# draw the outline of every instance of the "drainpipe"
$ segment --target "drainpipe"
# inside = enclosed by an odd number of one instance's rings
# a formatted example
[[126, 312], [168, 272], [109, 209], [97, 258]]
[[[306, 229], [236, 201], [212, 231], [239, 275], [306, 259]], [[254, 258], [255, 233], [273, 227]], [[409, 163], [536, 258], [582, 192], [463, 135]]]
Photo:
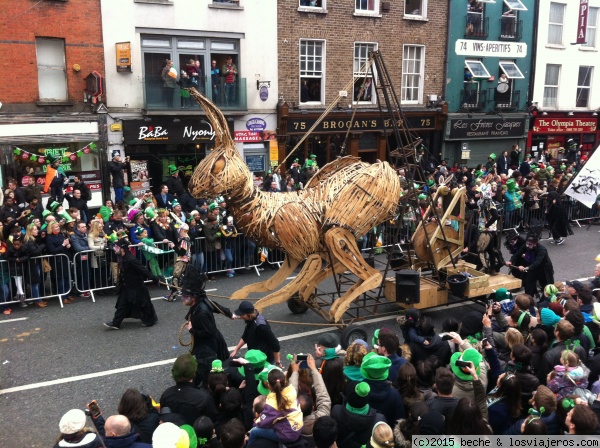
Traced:
[[535, 10], [533, 27], [531, 51], [530, 54], [530, 79], [528, 93], [528, 97], [527, 101], [533, 101], [534, 83], [535, 81], [536, 67], [537, 41], [537, 34], [539, 19], [539, 10], [540, 2], [539, 0], [535, 0]]

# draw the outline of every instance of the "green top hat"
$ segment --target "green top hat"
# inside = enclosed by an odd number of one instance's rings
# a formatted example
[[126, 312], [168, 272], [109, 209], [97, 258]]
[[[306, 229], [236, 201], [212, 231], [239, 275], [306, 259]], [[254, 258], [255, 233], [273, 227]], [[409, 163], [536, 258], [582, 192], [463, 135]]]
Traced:
[[147, 207], [144, 212], [146, 217], [146, 218], [151, 220], [155, 218], [156, 215], [155, 212], [154, 208], [150, 207]]
[[311, 153], [310, 158], [314, 160], [315, 158], [316, 160], [317, 156], [313, 154], [312, 155]]
[[270, 390], [266, 387], [265, 387], [264, 383], [268, 382], [268, 375], [270, 371], [276, 369], [282, 372], [282, 369], [273, 365], [266, 365], [263, 369], [258, 375], [258, 383], [257, 388], [260, 394], [265, 396], [269, 394]]
[[47, 216], [51, 215], [53, 213], [49, 210], [43, 210], [42, 215], [42, 219], [44, 219], [45, 220]]
[[224, 372], [223, 366], [222, 365], [222, 361], [218, 359], [217, 359], [212, 362], [212, 363], [210, 372], [213, 373]]
[[388, 358], [372, 352], [364, 356], [360, 369], [360, 371], [364, 378], [368, 380], [383, 381], [387, 379], [392, 361]]
[[106, 235], [105, 237], [108, 241], [109, 243], [113, 243], [117, 242], [118, 238], [117, 234], [114, 230], [113, 233], [109, 235]]
[[173, 174], [178, 171], [178, 168], [174, 165], [169, 165], [168, 168], [169, 174]]
[[[252, 364], [256, 372], [263, 368], [267, 362], [267, 358], [266, 354], [259, 350], [254, 349], [248, 350], [244, 358], [249, 361], [250, 364]], [[244, 376], [243, 366], [238, 368], [238, 372], [243, 376]]]
[[47, 155], [46, 158], [48, 164], [53, 165], [55, 163], [59, 160], [56, 156], [52, 155]]
[[61, 206], [60, 202], [54, 201], [50, 204], [50, 211], [53, 213], [55, 213], [59, 206]]
[[463, 352], [457, 352], [452, 355], [450, 364], [453, 372], [459, 379], [466, 381], [472, 381], [473, 379], [471, 375], [463, 371], [461, 367], [456, 366], [456, 361], [459, 360], [467, 362], [472, 362], [476, 370], [478, 377], [480, 373], [480, 363], [482, 360], [482, 356], [477, 350], [472, 348], [468, 348]]
[[496, 155], [495, 153], [491, 153], [489, 156], [490, 159], [494, 160], [496, 159]]

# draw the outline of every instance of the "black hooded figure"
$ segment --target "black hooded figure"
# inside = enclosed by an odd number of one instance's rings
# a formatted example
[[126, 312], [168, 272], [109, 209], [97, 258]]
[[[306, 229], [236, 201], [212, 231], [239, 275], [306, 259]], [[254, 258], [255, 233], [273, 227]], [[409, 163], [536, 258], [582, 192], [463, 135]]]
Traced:
[[155, 324], [158, 319], [150, 297], [149, 291], [143, 282], [148, 278], [158, 282], [158, 278], [153, 275], [129, 250], [130, 242], [126, 239], [120, 239], [115, 245], [114, 249], [118, 256], [118, 260], [120, 276], [119, 281], [117, 302], [115, 307], [116, 311], [112, 321], [103, 324], [110, 329], [119, 329], [123, 320], [127, 318], [141, 319], [143, 326], [149, 327]]
[[198, 368], [195, 383], [196, 387], [202, 383], [206, 387], [206, 380], [211, 369], [212, 362], [217, 359], [224, 361], [229, 358], [229, 352], [223, 336], [216, 325], [214, 313], [222, 314], [232, 320], [233, 315], [230, 310], [208, 299], [205, 292], [206, 275], [191, 264], [187, 265], [182, 284], [182, 300], [184, 305], [191, 307], [185, 317], [188, 322], [187, 328], [191, 335], [193, 344], [191, 352], [198, 362]]

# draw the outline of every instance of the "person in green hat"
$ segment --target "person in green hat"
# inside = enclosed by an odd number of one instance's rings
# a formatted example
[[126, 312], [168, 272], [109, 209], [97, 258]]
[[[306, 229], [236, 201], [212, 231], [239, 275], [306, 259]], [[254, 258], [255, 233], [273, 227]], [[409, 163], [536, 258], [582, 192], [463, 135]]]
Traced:
[[360, 371], [370, 388], [370, 392], [368, 396], [368, 404], [382, 413], [385, 417], [388, 424], [392, 426], [401, 418], [406, 418], [407, 414], [403, 402], [402, 398], [397, 390], [393, 388], [387, 380], [392, 362], [387, 357], [371, 352], [364, 357], [361, 366]]
[[455, 377], [455, 384], [452, 392], [452, 396], [458, 399], [465, 398], [470, 398], [476, 402], [485, 401], [485, 389], [487, 386], [487, 370], [484, 358], [476, 349], [472, 348], [469, 342], [461, 339], [458, 334], [452, 332], [448, 334], [454, 337], [453, 341], [460, 347], [465, 349], [461, 352], [459, 351], [454, 353], [451, 358], [450, 367]]
[[488, 172], [493, 168], [496, 166], [496, 155], [495, 153], [491, 153], [488, 157], [488, 160], [485, 165], [486, 169]]
[[167, 179], [164, 183], [170, 193], [176, 198], [180, 198], [184, 195], [186, 190], [180, 177], [178, 167], [172, 164], [168, 166], [169, 175]]

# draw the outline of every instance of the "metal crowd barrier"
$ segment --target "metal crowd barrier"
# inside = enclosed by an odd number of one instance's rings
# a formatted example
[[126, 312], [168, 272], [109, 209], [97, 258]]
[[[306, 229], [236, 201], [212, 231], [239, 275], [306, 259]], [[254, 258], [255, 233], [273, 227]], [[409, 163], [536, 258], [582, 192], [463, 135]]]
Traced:
[[258, 267], [261, 263], [258, 257], [258, 249], [255, 243], [240, 233], [234, 238], [228, 238], [222, 237], [218, 239], [221, 245], [221, 249], [211, 250], [207, 248], [215, 246], [209, 244], [205, 237], [201, 237], [194, 239], [192, 249], [192, 263], [198, 268], [209, 275], [213, 274], [250, 268], [254, 268], [257, 275], [260, 276]]
[[95, 302], [95, 291], [113, 288], [116, 284], [118, 272], [118, 267], [116, 261], [112, 261], [112, 255], [108, 249], [103, 250], [90, 250], [78, 252], [73, 256], [73, 267], [74, 287], [79, 293], [89, 292], [93, 302]]
[[[49, 255], [30, 257], [30, 259], [12, 270], [10, 264], [7, 260], [0, 261], [0, 306], [19, 302], [18, 294], [21, 289], [26, 297], [25, 301], [29, 303], [58, 296], [62, 308], [64, 306], [61, 295], [67, 295], [71, 289], [72, 280], [69, 257], [65, 254]], [[31, 269], [36, 269], [40, 283], [33, 283], [31, 279], [37, 276], [31, 274]], [[51, 271], [45, 272], [49, 266]]]

